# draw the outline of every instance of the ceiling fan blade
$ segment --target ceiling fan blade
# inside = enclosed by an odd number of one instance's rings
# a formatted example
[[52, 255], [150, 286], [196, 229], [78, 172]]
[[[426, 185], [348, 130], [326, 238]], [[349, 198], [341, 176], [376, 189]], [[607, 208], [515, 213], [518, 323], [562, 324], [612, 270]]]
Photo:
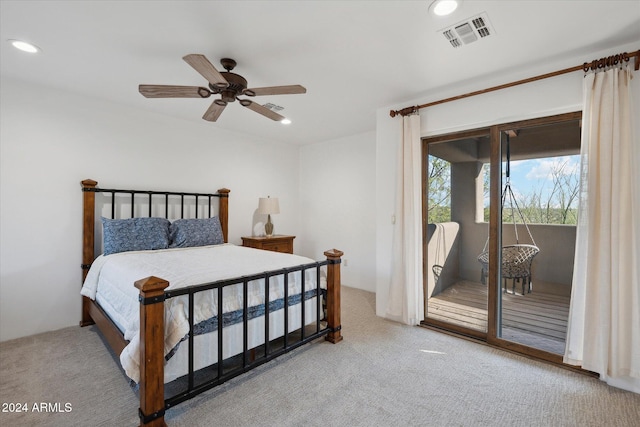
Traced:
[[286, 118], [285, 117], [255, 102], [245, 99], [238, 99], [241, 105], [250, 109], [271, 119], [275, 121], [280, 121]]
[[139, 85], [139, 92], [144, 96], [148, 98], [208, 98], [212, 93], [206, 88], [195, 86], [185, 86], [163, 85]]
[[218, 88], [224, 88], [228, 86], [228, 82], [222, 75], [210, 62], [204, 55], [198, 54], [190, 54], [183, 57], [183, 60], [191, 66], [211, 84]]
[[273, 95], [292, 94], [302, 94], [306, 93], [306, 88], [300, 85], [288, 85], [286, 86], [276, 86], [257, 88], [249, 88], [244, 90], [244, 95], [251, 96]]
[[205, 113], [202, 118], [208, 121], [215, 122], [219, 117], [225, 108], [227, 104], [225, 101], [219, 100], [215, 100], [210, 106]]

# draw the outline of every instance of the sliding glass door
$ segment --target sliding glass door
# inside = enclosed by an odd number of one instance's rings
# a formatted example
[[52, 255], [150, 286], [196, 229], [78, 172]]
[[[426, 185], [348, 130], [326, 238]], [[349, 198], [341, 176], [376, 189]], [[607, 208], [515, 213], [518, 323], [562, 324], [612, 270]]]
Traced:
[[483, 218], [489, 207], [488, 182], [484, 172], [488, 169], [490, 134], [485, 130], [456, 135], [454, 139], [433, 140], [425, 145], [424, 172], [424, 216], [426, 223], [424, 232], [426, 316], [427, 323], [474, 336], [485, 337], [488, 323], [487, 304], [487, 287], [480, 273], [475, 248], [488, 242], [488, 225]]
[[501, 158], [500, 167], [500, 196], [499, 229], [500, 267], [496, 291], [497, 305], [496, 320], [497, 324], [496, 337], [520, 345], [557, 355], [564, 352], [574, 259], [579, 175], [580, 123], [578, 119], [547, 123], [520, 123], [508, 128], [502, 127], [499, 134]]
[[480, 338], [493, 344], [558, 362], [564, 351], [574, 255], [580, 137], [580, 112], [495, 126], [485, 129], [426, 139], [423, 145], [424, 208], [425, 324]]

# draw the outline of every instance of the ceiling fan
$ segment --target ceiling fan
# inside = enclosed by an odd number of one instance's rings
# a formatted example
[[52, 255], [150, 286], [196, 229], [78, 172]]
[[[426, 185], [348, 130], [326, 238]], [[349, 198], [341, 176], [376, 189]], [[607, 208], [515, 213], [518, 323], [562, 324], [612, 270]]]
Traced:
[[215, 99], [203, 116], [204, 120], [215, 122], [219, 117], [228, 103], [238, 100], [241, 105], [275, 121], [282, 121], [285, 117], [268, 108], [248, 99], [238, 97], [243, 95], [251, 97], [265, 95], [302, 94], [306, 93], [306, 89], [300, 85], [275, 86], [256, 88], [247, 88], [247, 81], [244, 77], [231, 72], [237, 64], [235, 60], [228, 58], [221, 59], [221, 63], [226, 72], [219, 72], [203, 54], [190, 54], [183, 57], [184, 60], [208, 81], [208, 88], [196, 86], [156, 85], [139, 85], [139, 93], [148, 98], [207, 98], [213, 95], [221, 95], [219, 99]]

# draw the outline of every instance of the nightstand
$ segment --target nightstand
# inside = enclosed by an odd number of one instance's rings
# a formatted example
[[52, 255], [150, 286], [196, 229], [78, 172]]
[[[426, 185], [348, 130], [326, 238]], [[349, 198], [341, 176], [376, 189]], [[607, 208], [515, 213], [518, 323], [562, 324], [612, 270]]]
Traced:
[[263, 236], [247, 237], [242, 237], [243, 246], [272, 251], [293, 254], [293, 241], [296, 236], [280, 235], [273, 235], [270, 237]]

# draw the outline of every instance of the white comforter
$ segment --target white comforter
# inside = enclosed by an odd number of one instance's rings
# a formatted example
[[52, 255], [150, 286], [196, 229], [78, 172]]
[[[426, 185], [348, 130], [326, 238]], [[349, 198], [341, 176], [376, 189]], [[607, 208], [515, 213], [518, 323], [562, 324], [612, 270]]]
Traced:
[[[94, 300], [98, 297], [111, 305], [109, 312], [114, 321], [123, 331], [125, 339], [130, 341], [119, 357], [127, 375], [135, 382], [139, 382], [139, 290], [133, 286], [135, 281], [154, 275], [170, 282], [169, 290], [220, 280], [238, 277], [315, 262], [311, 259], [295, 255], [260, 250], [227, 244], [213, 246], [147, 251], [127, 252], [98, 257], [93, 263], [82, 288], [81, 294]], [[174, 348], [189, 331], [188, 311], [188, 300], [186, 295], [165, 300], [165, 355]], [[217, 315], [217, 290], [198, 293], [195, 299], [194, 314], [194, 324]], [[224, 288], [223, 311], [227, 312], [242, 309], [242, 284]], [[249, 284], [249, 306], [264, 304], [263, 280]], [[283, 297], [283, 281], [281, 276], [271, 278], [270, 302]], [[300, 294], [299, 273], [289, 275], [289, 295]], [[307, 271], [306, 291], [315, 286], [315, 269]]]

